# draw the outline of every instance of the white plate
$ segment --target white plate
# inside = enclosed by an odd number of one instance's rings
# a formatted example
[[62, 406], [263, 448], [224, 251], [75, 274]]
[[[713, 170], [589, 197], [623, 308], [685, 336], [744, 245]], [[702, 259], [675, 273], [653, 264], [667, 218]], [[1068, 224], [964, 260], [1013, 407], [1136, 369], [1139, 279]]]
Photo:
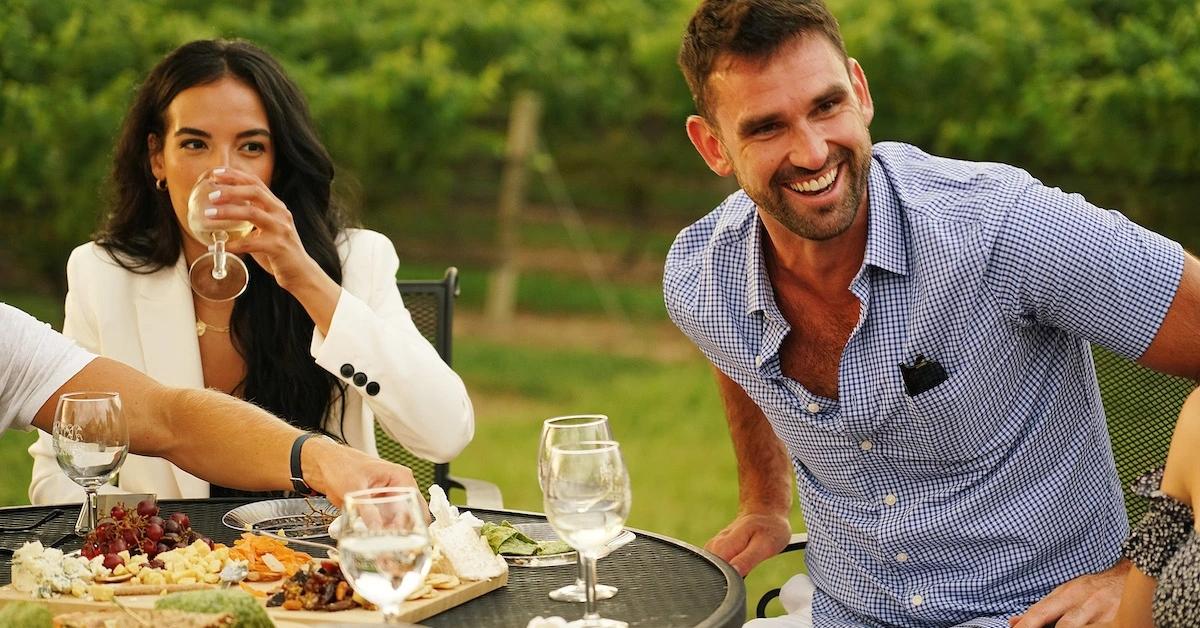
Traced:
[[[536, 556], [523, 556], [501, 555], [510, 566], [523, 567], [542, 567], [575, 564], [577, 560], [577, 553], [574, 550], [562, 553]], [[546, 541], [559, 540], [558, 535], [547, 522], [514, 524], [514, 527], [535, 541]], [[614, 550], [633, 540], [636, 536], [628, 530], [624, 530], [611, 540], [601, 552], [600, 557], [606, 556]]]
[[328, 535], [328, 518], [315, 515], [314, 511], [336, 516], [340, 512], [326, 498], [296, 498], [271, 500], [245, 504], [226, 513], [222, 519], [223, 524], [234, 529], [244, 531], [266, 531], [292, 538], [304, 539], [324, 537]]

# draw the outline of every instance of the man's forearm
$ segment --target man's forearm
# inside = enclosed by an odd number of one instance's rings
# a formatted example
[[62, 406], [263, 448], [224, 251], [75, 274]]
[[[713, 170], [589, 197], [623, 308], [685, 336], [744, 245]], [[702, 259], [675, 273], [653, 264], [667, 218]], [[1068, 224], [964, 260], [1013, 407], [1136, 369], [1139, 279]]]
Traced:
[[[247, 490], [285, 490], [291, 488], [289, 457], [291, 445], [302, 432], [254, 405], [215, 391], [167, 388], [156, 391], [157, 402], [150, 407], [160, 409], [158, 416], [169, 428], [172, 435], [157, 454], [170, 460], [185, 471], [216, 484]], [[153, 414], [142, 420], [155, 420]]]
[[[246, 490], [279, 490], [291, 488], [290, 449], [302, 432], [254, 405], [214, 391], [165, 387], [135, 369], [102, 356], [89, 363], [45, 401], [32, 421], [41, 430], [51, 432], [58, 395], [71, 392], [94, 391], [116, 391], [121, 397], [130, 435], [131, 453], [163, 457], [188, 472], [213, 483]], [[308, 486], [327, 495], [335, 504], [341, 504], [344, 493], [370, 487], [393, 486], [417, 486], [410, 470], [325, 439], [308, 439], [301, 450], [301, 468]]]
[[253, 405], [215, 391], [169, 388], [124, 363], [98, 356], [48, 398], [34, 418], [33, 425], [47, 432], [51, 432], [57, 399], [61, 394], [88, 391], [111, 391], [119, 394], [130, 435], [131, 453], [166, 458], [186, 471], [211, 482], [247, 490], [274, 490], [290, 488], [289, 451], [300, 431]]
[[762, 513], [787, 515], [791, 507], [793, 470], [786, 449], [760, 409], [738, 384], [716, 370], [718, 385], [725, 408], [737, 465], [739, 489], [739, 511], [743, 513]]

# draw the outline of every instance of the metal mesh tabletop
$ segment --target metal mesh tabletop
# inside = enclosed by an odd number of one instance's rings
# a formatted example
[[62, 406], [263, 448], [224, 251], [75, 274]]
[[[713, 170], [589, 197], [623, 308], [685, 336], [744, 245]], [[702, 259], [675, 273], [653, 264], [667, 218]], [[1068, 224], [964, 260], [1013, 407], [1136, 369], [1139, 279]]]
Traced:
[[[597, 603], [601, 615], [627, 621], [632, 627], [741, 626], [745, 617], [745, 590], [742, 580], [730, 567], [702, 550], [665, 537], [635, 530], [637, 538], [598, 562], [598, 581], [620, 588], [616, 597]], [[550, 567], [511, 567], [507, 586], [422, 621], [422, 625], [433, 627], [488, 626], [524, 626], [532, 617], [557, 615], [572, 620], [582, 615], [583, 605], [552, 601], [546, 593], [573, 581], [577, 570], [574, 565]], [[27, 541], [37, 540], [70, 551], [81, 547], [81, 540], [72, 533], [79, 505], [0, 508], [0, 584], [9, 584], [11, 552]], [[225, 498], [202, 500], [176, 500], [159, 502], [163, 513], [179, 511], [188, 514], [193, 530], [229, 545], [241, 532], [225, 527], [220, 521], [226, 512], [254, 500]], [[519, 523], [545, 521], [543, 516], [533, 513], [471, 509], [484, 521]]]

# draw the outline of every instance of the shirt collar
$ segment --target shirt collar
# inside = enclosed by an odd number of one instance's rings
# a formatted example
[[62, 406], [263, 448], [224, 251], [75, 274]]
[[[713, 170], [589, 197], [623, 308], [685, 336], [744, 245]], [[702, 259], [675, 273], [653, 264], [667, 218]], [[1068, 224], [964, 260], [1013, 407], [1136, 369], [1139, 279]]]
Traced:
[[[889, 181], [885, 166], [880, 160], [873, 158], [869, 173], [868, 188], [869, 213], [868, 220], [868, 236], [863, 265], [871, 265], [899, 275], [908, 275], [908, 259], [901, 214], [901, 203]], [[774, 308], [774, 294], [766, 270], [762, 247], [764, 230], [755, 204], [750, 202], [750, 211], [745, 229], [746, 255], [746, 314], [767, 310], [769, 305]]]
[[751, 205], [754, 209], [751, 215], [749, 230], [746, 239], [747, 247], [746, 272], [746, 314], [757, 312], [766, 311], [768, 307], [775, 308], [774, 295], [766, 268], [762, 247], [764, 227], [758, 214], [756, 205]]
[[908, 275], [908, 260], [905, 235], [902, 223], [901, 203], [890, 182], [885, 164], [879, 158], [873, 158], [869, 174], [868, 191], [869, 208], [867, 245], [864, 257], [864, 265], [871, 265], [898, 275]]

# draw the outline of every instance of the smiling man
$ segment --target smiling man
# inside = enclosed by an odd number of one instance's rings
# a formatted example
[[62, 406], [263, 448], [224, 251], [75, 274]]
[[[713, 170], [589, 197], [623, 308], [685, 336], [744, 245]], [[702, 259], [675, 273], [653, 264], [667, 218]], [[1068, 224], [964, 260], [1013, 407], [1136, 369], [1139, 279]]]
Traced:
[[[1200, 265], [1177, 244], [1007, 165], [946, 160], [899, 143], [872, 144], [868, 129], [875, 110], [864, 69], [846, 53], [836, 21], [819, 0], [710, 0], [703, 3], [690, 21], [679, 59], [699, 112], [687, 120], [687, 133], [712, 172], [735, 176], [743, 188], [678, 236], [665, 262], [664, 293], [671, 318], [714, 363], [739, 467], [739, 516], [707, 545], [744, 574], [787, 544], [792, 476], [796, 479], [810, 539], [806, 559], [812, 585], [811, 609], [771, 621], [794, 625], [1009, 626], [1073, 626], [1113, 616], [1128, 563], [1119, 559], [1119, 546], [1128, 529], [1088, 344], [1097, 343], [1155, 369], [1197, 379], [1200, 370]], [[784, 595], [810, 587], [806, 578], [793, 578]]]

